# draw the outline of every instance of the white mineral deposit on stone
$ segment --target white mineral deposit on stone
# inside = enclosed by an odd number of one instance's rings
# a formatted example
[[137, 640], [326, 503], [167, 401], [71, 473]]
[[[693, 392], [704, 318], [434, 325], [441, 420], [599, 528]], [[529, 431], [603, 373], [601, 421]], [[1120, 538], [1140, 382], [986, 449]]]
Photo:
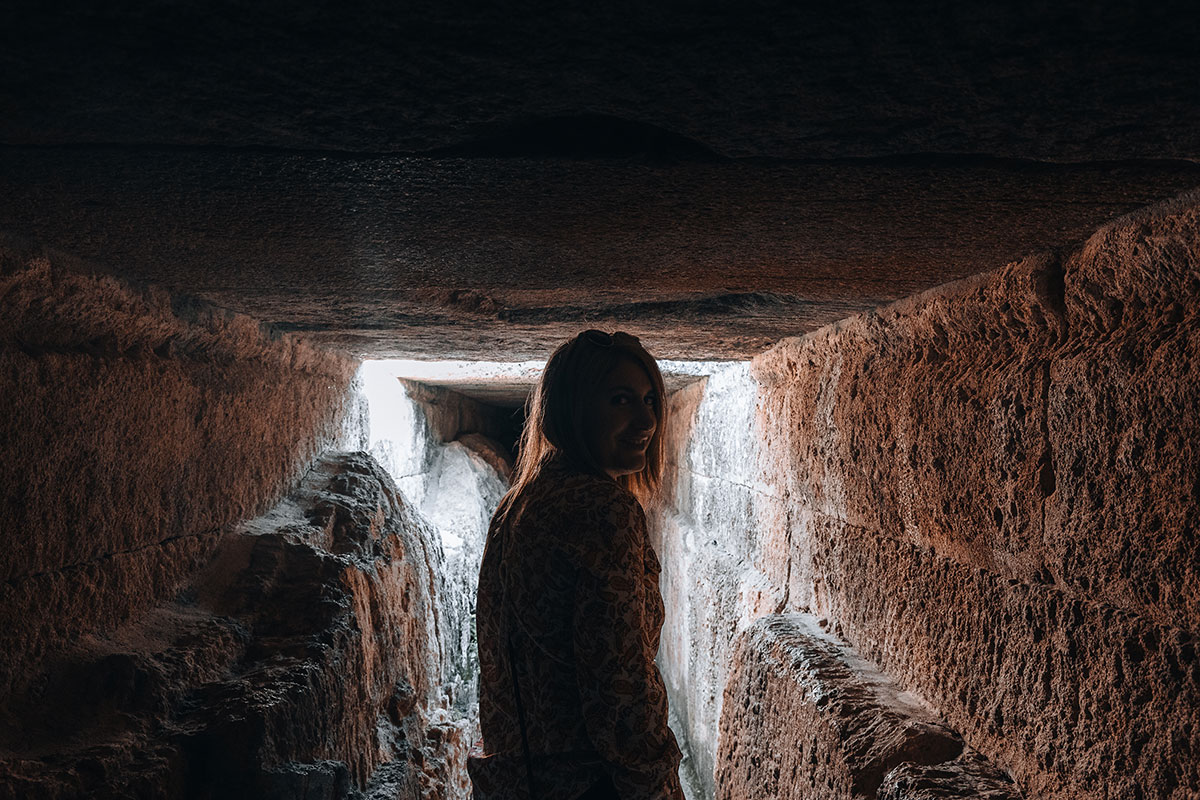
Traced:
[[685, 440], [678, 452], [673, 483], [666, 488], [673, 495], [652, 523], [666, 557], [662, 579], [668, 612], [659, 659], [687, 759], [699, 786], [698, 797], [711, 797], [722, 698], [734, 639], [754, 618], [775, 611], [786, 598], [787, 580], [764, 574], [764, 550], [772, 535], [783, 533], [780, 492], [766, 481], [757, 423], [759, 389], [748, 362], [710, 362], [693, 366], [684, 362], [677, 371], [707, 376], [703, 386], [691, 386], [673, 397], [670, 409], [681, 417], [673, 425], [675, 435]]
[[429, 439], [428, 426], [399, 381], [396, 369], [390, 361], [364, 361], [357, 376], [368, 407], [365, 423], [368, 452], [386, 469], [409, 499], [414, 500], [424, 491], [423, 478]]
[[449, 360], [437, 361], [402, 360], [398, 359], [372, 363], [385, 364], [392, 376], [445, 385], [452, 385], [456, 383], [473, 383], [490, 381], [503, 382], [525, 382], [531, 385], [536, 382], [546, 361], [500, 362]]
[[[362, 366], [358, 377], [368, 410], [364, 423], [368, 450], [386, 468], [407, 500], [437, 532], [443, 555], [437, 577], [440, 626], [442, 636], [444, 708], [436, 711], [430, 725], [453, 729], [456, 734], [443, 738], [446, 747], [468, 748], [478, 735], [477, 688], [478, 665], [474, 641], [474, 601], [480, 560], [490, 518], [507, 487], [507, 483], [485, 459], [459, 442], [439, 442], [420, 403], [414, 400], [399, 378], [450, 374], [478, 381], [479, 375], [460, 364], [440, 371], [427, 364], [424, 373], [412, 366], [421, 362], [366, 361]], [[469, 790], [464, 777], [460, 786], [447, 788], [451, 799], [466, 797]], [[465, 763], [465, 751], [441, 754], [447, 759]]]
[[[668, 617], [659, 658], [674, 707], [672, 723], [685, 757], [681, 772], [688, 800], [709, 797], [723, 682], [731, 641], [750, 618], [773, 610], [779, 601], [753, 563], [747, 537], [772, 489], [761, 480], [754, 431], [756, 389], [746, 362], [688, 362], [660, 361], [670, 391], [707, 377], [694, 426], [685, 449], [686, 475], [680, 477], [674, 511], [657, 526], [675, 551], [662, 578]], [[450, 389], [460, 382], [476, 389], [489, 385], [534, 384], [545, 362], [498, 363], [483, 362], [366, 361], [358, 377], [367, 408], [362, 436], [370, 452], [392, 475], [402, 493], [438, 533], [444, 557], [439, 578], [447, 705], [436, 721], [462, 729], [456, 740], [468, 740], [477, 726], [477, 666], [473, 635], [473, 609], [479, 563], [490, 517], [508, 485], [483, 456], [459, 442], [439, 442], [420, 403], [411, 396], [402, 379], [426, 382]]]
[[481, 548], [491, 516], [507, 488], [503, 480], [483, 458], [458, 442], [451, 442], [438, 448], [426, 487], [425, 495], [420, 502], [420, 508], [442, 534], [444, 547], [456, 549], [477, 545]]

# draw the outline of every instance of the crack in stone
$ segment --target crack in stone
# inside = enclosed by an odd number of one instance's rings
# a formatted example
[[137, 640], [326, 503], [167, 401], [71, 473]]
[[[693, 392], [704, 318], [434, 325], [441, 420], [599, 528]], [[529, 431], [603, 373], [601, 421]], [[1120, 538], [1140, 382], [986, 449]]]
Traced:
[[194, 533], [179, 534], [137, 547], [100, 555], [93, 558], [61, 566], [55, 569], [21, 575], [5, 580], [4, 585], [10, 587], [32, 580], [81, 570], [94, 565], [114, 560], [120, 557], [130, 555], [165, 546], [178, 541], [218, 535], [225, 530], [227, 526], [221, 526]]

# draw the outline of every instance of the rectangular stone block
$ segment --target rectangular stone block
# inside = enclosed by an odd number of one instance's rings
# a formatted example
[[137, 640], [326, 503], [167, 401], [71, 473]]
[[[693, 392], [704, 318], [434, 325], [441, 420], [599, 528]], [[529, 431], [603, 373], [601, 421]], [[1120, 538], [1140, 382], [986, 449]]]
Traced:
[[1200, 783], [1200, 675], [1194, 635], [1052, 587], [1029, 585], [945, 558], [933, 551], [828, 520], [813, 527], [813, 573], [827, 613], [856, 647], [905, 688], [921, 695], [975, 748], [1008, 770], [1031, 796], [1188, 798]]
[[723, 704], [715, 795], [718, 800], [840, 798], [874, 798], [886, 775], [901, 764], [938, 764], [950, 761], [962, 753], [962, 741], [911, 698], [900, 694], [885, 676], [819, 627], [816, 619], [804, 614], [763, 616], [743, 633], [735, 650]]

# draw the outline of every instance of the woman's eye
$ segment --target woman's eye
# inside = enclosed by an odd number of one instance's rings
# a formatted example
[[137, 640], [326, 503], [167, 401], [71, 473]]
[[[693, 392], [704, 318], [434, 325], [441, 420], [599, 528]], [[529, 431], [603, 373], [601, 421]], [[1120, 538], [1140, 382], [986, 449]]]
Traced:
[[657, 396], [653, 395], [647, 395], [644, 400], [645, 404], [652, 407], [656, 406], [658, 402]]
[[613, 406], [629, 404], [630, 398], [624, 394], [613, 395], [611, 402]]

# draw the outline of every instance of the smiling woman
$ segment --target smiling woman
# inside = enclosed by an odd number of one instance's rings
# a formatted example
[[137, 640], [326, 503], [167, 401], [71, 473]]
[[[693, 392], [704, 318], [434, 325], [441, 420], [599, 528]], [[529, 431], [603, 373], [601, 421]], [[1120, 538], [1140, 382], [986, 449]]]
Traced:
[[559, 347], [548, 362], [533, 396], [513, 485], [492, 519], [482, 563], [476, 609], [481, 674], [480, 703], [482, 735], [469, 763], [477, 800], [490, 798], [683, 800], [678, 775], [680, 751], [668, 727], [666, 690], [654, 662], [665, 612], [658, 585], [659, 562], [648, 541], [641, 502], [657, 489], [662, 466], [663, 382], [656, 363], [633, 335], [587, 330]]
[[586, 436], [590, 452], [597, 463], [605, 473], [614, 478], [641, 472], [647, 466], [647, 451], [657, 429], [659, 400], [658, 390], [645, 370], [639, 365], [629, 360], [623, 360], [610, 370], [586, 409]]

